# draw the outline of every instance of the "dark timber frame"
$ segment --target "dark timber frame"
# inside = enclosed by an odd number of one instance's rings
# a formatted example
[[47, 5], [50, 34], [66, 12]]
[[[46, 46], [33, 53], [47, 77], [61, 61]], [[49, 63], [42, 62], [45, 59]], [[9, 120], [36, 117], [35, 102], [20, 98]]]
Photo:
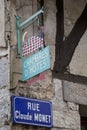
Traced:
[[64, 13], [63, 4], [63, 0], [56, 0], [57, 12], [56, 17], [57, 15], [57, 25], [56, 40], [56, 55], [55, 59], [54, 70], [57, 72], [63, 73], [67, 70], [67, 66], [68, 66], [74, 53], [75, 49], [77, 46], [81, 38], [85, 32], [87, 28], [87, 3], [82, 13], [75, 23], [73, 28], [68, 36], [65, 40], [63, 40], [64, 34]]
[[[59, 78], [61, 79], [65, 79], [71, 81], [83, 83], [87, 84], [87, 77], [85, 77], [83, 76], [70, 74], [70, 73], [67, 69], [74, 53], [77, 46], [78, 45], [81, 38], [85, 32], [87, 28], [87, 3], [84, 8], [84, 9], [81, 14], [80, 16], [75, 23], [71, 31], [68, 36], [67, 36], [65, 40], [63, 40], [64, 38], [64, 5], [63, 0], [56, 0], [56, 6], [57, 10], [56, 17], [56, 42], [55, 47], [56, 45], [55, 49], [56, 47], [55, 54], [55, 61], [53, 71], [53, 77]], [[64, 72], [68, 72], [69, 73], [66, 73]]]

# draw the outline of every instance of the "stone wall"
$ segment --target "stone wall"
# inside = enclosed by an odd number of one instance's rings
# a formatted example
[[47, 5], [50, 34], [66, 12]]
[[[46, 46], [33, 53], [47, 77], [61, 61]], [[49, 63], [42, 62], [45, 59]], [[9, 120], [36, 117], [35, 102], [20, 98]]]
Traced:
[[8, 34], [5, 31], [5, 4], [3, 0], [0, 0], [0, 10], [1, 8], [0, 13], [0, 130], [10, 130], [11, 126], [10, 125], [10, 115], [11, 117], [10, 113], [11, 109], [10, 96], [10, 91], [9, 93], [10, 85], [10, 45], [8, 37], [6, 34]]
[[[1, 27], [0, 32], [0, 48], [1, 46], [4, 47], [6, 46], [4, 38], [5, 30], [5, 25], [4, 27], [5, 21], [5, 5], [3, 0], [0, 0], [0, 4], [1, 2], [0, 7], [1, 8], [0, 15], [1, 16], [0, 23], [0, 29]], [[4, 23], [3, 24], [3, 22], [4, 22]]]
[[[25, 96], [30, 98], [34, 98], [51, 101], [53, 105], [53, 126], [52, 130], [63, 130], [67, 129], [72, 130], [80, 130], [80, 119], [78, 111], [78, 105], [75, 104], [70, 102], [65, 102], [63, 99], [63, 90], [62, 81], [54, 78], [53, 76], [52, 78], [52, 73], [51, 71], [53, 68], [55, 57], [55, 45], [56, 27], [56, 2], [52, 0], [45, 0], [44, 3], [44, 10], [45, 8], [44, 16], [44, 21], [45, 39], [45, 44], [50, 46], [50, 53], [51, 65], [51, 69], [46, 71], [45, 74], [45, 79], [42, 81], [39, 80], [31, 85], [27, 85], [26, 82], [22, 82], [22, 78], [21, 77], [22, 73], [21, 66], [21, 60], [18, 56], [17, 58], [17, 47], [16, 30], [15, 25], [16, 27], [16, 21], [14, 17], [13, 18], [13, 14], [20, 15], [21, 17], [21, 22], [32, 15], [32, 14], [37, 11], [37, 3], [38, 2], [34, 1], [33, 6], [33, 13], [32, 11], [32, 1], [26, 0], [27, 1], [21, 0], [15, 0], [17, 1], [13, 1], [13, 7], [11, 12], [12, 16], [12, 20], [10, 21], [13, 21], [11, 26], [12, 32], [12, 37], [11, 35], [12, 40], [11, 45], [12, 43], [11, 50], [11, 95], [15, 94], [16, 95]], [[39, 130], [41, 129], [46, 130], [49, 128], [44, 128], [22, 125], [12, 125], [12, 130], [17, 130], [15, 129], [23, 130], [21, 129], [26, 130], [30, 129], [31, 130]], [[29, 32], [29, 36], [32, 35], [33, 30], [32, 30], [34, 26], [34, 29], [36, 35], [37, 33], [37, 26], [36, 24], [33, 26], [31, 26], [25, 30]]]
[[[0, 0], [2, 6], [1, 7], [2, 18], [0, 20], [0, 25], [2, 28], [2, 30], [0, 30], [0, 34], [3, 36], [0, 39], [0, 116], [0, 130], [46, 130], [50, 128], [47, 128], [36, 126], [35, 127], [31, 126], [12, 124], [11, 117], [11, 107], [10, 96], [14, 95], [32, 98], [35, 98], [43, 100], [47, 100], [52, 102], [53, 112], [53, 126], [52, 130], [80, 130], [80, 124], [79, 105], [77, 104], [86, 104], [87, 106], [87, 100], [86, 85], [78, 84], [73, 83], [72, 81], [70, 82], [59, 80], [58, 78], [54, 78], [52, 74], [52, 70], [54, 65], [55, 57], [55, 48], [56, 26], [56, 1], [54, 0], [44, 0], [44, 35], [45, 45], [49, 45], [50, 49], [51, 69], [47, 70], [45, 73], [45, 78], [43, 81], [39, 80], [31, 85], [27, 85], [26, 82], [22, 82], [22, 73], [21, 58], [18, 57], [17, 50], [17, 41], [16, 24], [16, 20], [15, 16], [19, 15], [21, 18], [20, 20], [21, 22], [35, 13], [38, 9], [36, 0], [14, 0], [6, 1], [3, 4], [4, 0]], [[74, 0], [64, 0], [64, 11], [65, 15], [64, 19], [65, 37], [67, 37], [73, 26], [76, 20], [79, 16], [85, 5], [85, 0], [78, 1], [78, 2]], [[71, 71], [74, 75], [75, 74], [87, 77], [86, 68], [86, 53], [87, 51], [82, 52], [87, 47], [85, 43], [86, 39], [86, 32], [83, 38], [75, 52], [75, 53], [70, 64], [70, 73]], [[21, 34], [23, 34], [27, 31], [28, 35], [26, 37], [34, 35], [32, 34], [37, 34], [38, 26], [37, 28], [37, 23], [32, 24], [34, 25], [29, 26], [26, 30], [22, 30]], [[76, 62], [78, 59], [79, 63], [79, 68]], [[21, 43], [23, 42], [23, 38], [21, 38]], [[9, 81], [9, 76], [10, 78], [10, 84]], [[76, 4], [80, 5], [78, 6], [78, 8]], [[85, 66], [82, 68], [83, 64]], [[76, 57], [76, 53], [78, 54]], [[3, 24], [6, 23], [6, 25]], [[10, 71], [10, 76], [9, 74]], [[10, 88], [10, 93], [9, 91]]]
[[78, 111], [79, 108], [77, 104], [75, 104], [72, 102], [65, 102], [63, 98], [63, 88], [61, 80], [55, 79], [53, 81], [55, 89], [55, 95], [53, 99], [52, 98], [53, 108], [53, 115], [54, 127], [55, 127], [57, 128], [58, 126], [58, 130], [62, 129], [60, 130], [65, 129], [63, 130], [67, 129], [74, 130], [78, 130], [76, 129], [80, 130], [80, 119]]

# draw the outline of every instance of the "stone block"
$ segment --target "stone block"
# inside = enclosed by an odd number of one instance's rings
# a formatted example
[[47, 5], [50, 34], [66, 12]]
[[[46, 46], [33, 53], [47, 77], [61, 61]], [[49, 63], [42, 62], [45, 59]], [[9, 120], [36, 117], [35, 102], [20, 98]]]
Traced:
[[80, 104], [87, 105], [87, 85], [79, 84], [66, 81], [63, 81], [63, 86], [64, 96], [64, 100], [71, 102], [77, 103]]
[[4, 38], [5, 26], [5, 9], [4, 0], [0, 0], [0, 45], [1, 47], [5, 47], [6, 45]]
[[66, 111], [68, 112], [64, 111], [66, 112], [62, 111], [64, 112], [57, 111], [53, 111], [53, 115], [54, 119], [53, 117], [53, 123], [54, 127], [57, 127], [62, 129], [63, 128], [68, 129], [72, 130], [70, 129], [76, 130], [80, 130], [80, 117], [78, 112], [74, 111]]
[[15, 58], [13, 62], [13, 72], [22, 74], [22, 59], [20, 58]]
[[53, 128], [50, 130], [78, 130], [76, 129], [70, 129], [72, 128], [69, 129], [64, 128], [66, 129], [63, 128], [63, 129], [60, 128]]
[[61, 80], [55, 79], [54, 78], [53, 82], [55, 89], [55, 95], [53, 99], [52, 98], [53, 110], [53, 125], [54, 127], [63, 129], [63, 128], [67, 129], [80, 130], [80, 118], [78, 110], [78, 105], [74, 104], [75, 103], [66, 102], [64, 101], [63, 96], [64, 96], [63, 93], [63, 88]]
[[16, 88], [18, 85], [19, 79], [21, 82], [22, 79], [21, 74], [16, 73], [12, 73], [12, 79], [11, 83], [12, 81], [11, 85], [11, 89]]
[[[0, 89], [0, 127], [1, 127], [5, 125], [9, 125], [10, 121], [10, 110], [11, 112], [10, 107], [11, 107], [10, 100], [10, 95], [9, 91], [7, 87]], [[3, 129], [4, 130], [3, 128], [1, 129], [0, 130], [2, 130]], [[7, 128], [9, 127], [5, 127]], [[6, 129], [6, 130], [7, 130], [8, 129]]]
[[55, 95], [53, 99], [52, 98], [53, 110], [55, 111], [59, 111], [66, 110], [67, 112], [67, 104], [63, 101], [63, 97], [62, 84], [61, 80], [55, 79], [53, 79], [53, 84], [55, 92]]
[[50, 60], [51, 66], [51, 70], [53, 70], [55, 59], [55, 46], [51, 45], [50, 46]]
[[[23, 126], [21, 125], [12, 125], [11, 130], [23, 130]], [[24, 130], [26, 130], [25, 128]]]
[[11, 130], [11, 126], [2, 126], [4, 127], [0, 127], [0, 130]]
[[50, 71], [46, 71], [45, 74], [45, 79], [42, 81], [38, 81], [32, 85], [30, 86], [26, 86], [29, 87], [29, 93], [28, 91], [29, 96], [34, 98], [41, 99], [46, 99], [51, 100], [54, 95], [54, 87], [51, 81], [52, 79], [51, 75], [52, 77], [52, 75]]
[[6, 56], [7, 57], [2, 57], [0, 60], [0, 88], [4, 86], [7, 86], [9, 83], [9, 66], [8, 57]]

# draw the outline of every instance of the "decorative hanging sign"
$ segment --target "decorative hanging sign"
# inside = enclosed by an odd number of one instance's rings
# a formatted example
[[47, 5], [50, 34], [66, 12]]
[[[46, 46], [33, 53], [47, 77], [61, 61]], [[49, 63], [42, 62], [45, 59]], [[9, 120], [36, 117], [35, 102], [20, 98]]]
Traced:
[[22, 49], [22, 56], [24, 56], [28, 55], [33, 52], [34, 52], [40, 48], [43, 47], [43, 38], [41, 38], [37, 36], [31, 36], [33, 37], [29, 38], [25, 44], [23, 44]]
[[47, 127], [51, 128], [52, 126], [52, 103], [48, 101], [44, 101], [40, 100], [27, 98], [15, 96], [12, 96], [12, 122], [15, 123], [23, 124], [32, 125]]
[[24, 81], [35, 76], [35, 75], [39, 74], [44, 71], [50, 68], [50, 57], [49, 46], [46, 47], [39, 51], [27, 58], [22, 58], [22, 80]]
[[[40, 14], [44, 13], [44, 8], [42, 7], [42, 9], [40, 9], [40, 10], [24, 21], [22, 23], [20, 23], [20, 16], [16, 16], [16, 25], [17, 25], [17, 45], [18, 45], [18, 54], [20, 56], [20, 52], [21, 52], [21, 41], [20, 38], [21, 38], [21, 31], [20, 30], [22, 28], [24, 29], [28, 23], [29, 24], [31, 21], [38, 17]], [[24, 51], [22, 55], [25, 55], [25, 52]], [[24, 48], [25, 48], [25, 47]], [[24, 49], [25, 50], [25, 49]], [[30, 53], [30, 52], [29, 53]]]

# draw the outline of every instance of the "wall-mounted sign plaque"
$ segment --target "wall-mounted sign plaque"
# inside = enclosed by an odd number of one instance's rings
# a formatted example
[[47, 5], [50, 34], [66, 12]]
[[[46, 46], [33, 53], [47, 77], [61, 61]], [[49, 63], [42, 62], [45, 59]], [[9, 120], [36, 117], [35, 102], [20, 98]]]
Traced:
[[24, 81], [30, 78], [31, 78], [36, 75], [39, 74], [44, 71], [50, 68], [50, 53], [49, 55], [50, 51], [49, 53], [49, 47], [48, 46], [46, 47], [32, 55], [27, 58], [22, 58], [22, 80]]
[[12, 122], [15, 123], [23, 124], [32, 125], [47, 127], [50, 127], [51, 129], [52, 125], [52, 103], [48, 101], [44, 101], [40, 100], [27, 98], [15, 96], [12, 96]]

